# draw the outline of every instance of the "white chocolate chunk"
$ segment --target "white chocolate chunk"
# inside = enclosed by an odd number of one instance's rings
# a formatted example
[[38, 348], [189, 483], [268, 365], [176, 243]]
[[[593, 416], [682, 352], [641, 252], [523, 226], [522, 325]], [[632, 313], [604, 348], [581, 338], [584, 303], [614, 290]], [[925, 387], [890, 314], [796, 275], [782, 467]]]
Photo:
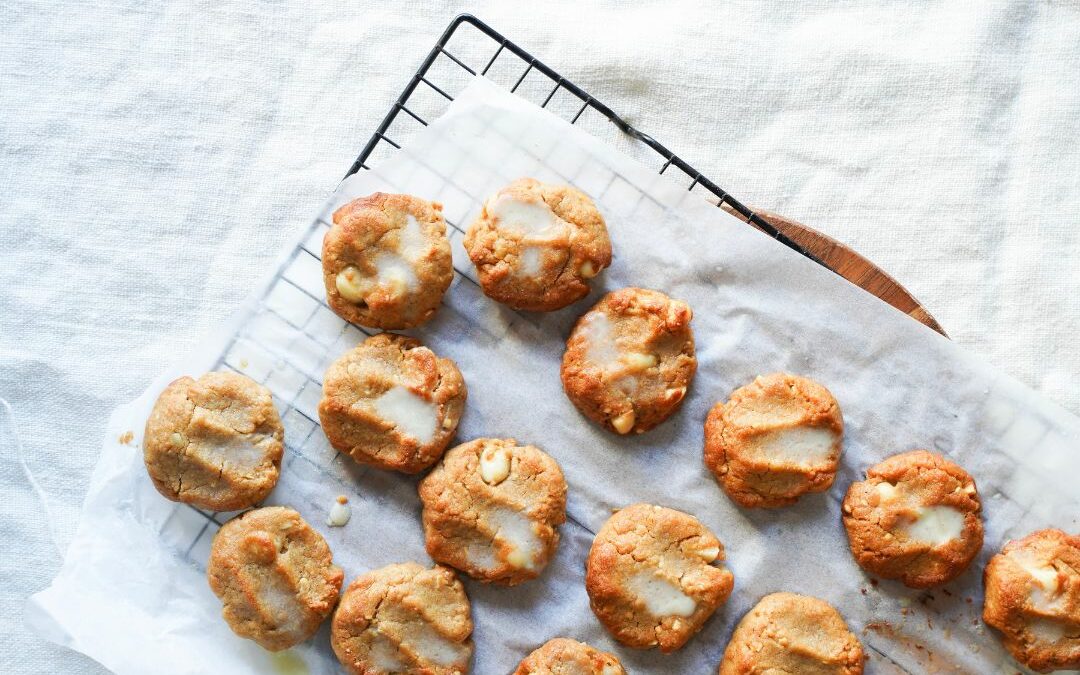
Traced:
[[398, 251], [402, 258], [412, 263], [417, 262], [427, 254], [431, 246], [419, 223], [413, 215], [408, 214], [405, 227], [399, 230]]
[[620, 668], [614, 664], [604, 664], [600, 675], [617, 675], [623, 671]]
[[709, 563], [713, 562], [718, 558], [720, 550], [718, 545], [700, 549], [697, 553], [702, 559]]
[[676, 403], [680, 401], [685, 397], [686, 391], [686, 387], [675, 387], [666, 389], [663, 397], [666, 402], [671, 403]]
[[438, 424], [438, 406], [402, 386], [394, 386], [373, 401], [376, 414], [383, 419], [394, 424], [399, 432], [415, 439], [422, 444], [428, 444], [433, 440]]
[[516, 199], [512, 196], [500, 194], [486, 205], [487, 212], [492, 217], [497, 228], [525, 237], [534, 242], [554, 240], [564, 234], [566, 225], [543, 201], [527, 202]]
[[696, 603], [693, 598], [684, 593], [681, 588], [664, 578], [646, 571], [640, 571], [629, 578], [626, 583], [627, 589], [641, 600], [649, 613], [656, 617], [676, 616], [687, 617], [692, 615], [696, 608]]
[[335, 279], [335, 285], [340, 295], [346, 300], [350, 302], [357, 303], [363, 302], [367, 294], [370, 290], [370, 282], [364, 278], [360, 271], [357, 267], [351, 265], [346, 267], [338, 273]]
[[346, 504], [335, 502], [331, 508], [327, 517], [326, 524], [331, 527], [342, 527], [347, 524], [351, 517], [351, 508]]
[[[208, 464], [237, 471], [244, 474], [251, 474], [256, 472], [268, 463], [265, 449], [252, 441], [251, 437], [245, 436], [234, 436], [226, 443], [194, 443], [188, 446], [187, 453]], [[197, 407], [193, 415], [193, 421], [203, 415], [209, 414], [203, 409]]]
[[284, 634], [295, 634], [300, 632], [301, 620], [305, 613], [296, 592], [290, 588], [289, 583], [280, 571], [273, 567], [257, 566], [262, 571], [269, 571], [269, 574], [260, 574], [243, 568], [238, 574], [251, 576], [249, 582], [256, 588], [263, 614], [268, 624], [275, 626], [277, 630]]
[[520, 263], [517, 269], [518, 275], [528, 277], [535, 277], [541, 273], [541, 249], [535, 246], [530, 246], [523, 248], [520, 258]]
[[1009, 552], [1008, 557], [1030, 576], [1032, 581], [1029, 597], [1035, 607], [1044, 610], [1052, 610], [1055, 604], [1059, 599], [1051, 599], [1060, 591], [1060, 577], [1056, 569], [1046, 561], [1037, 557], [1027, 550], [1020, 549]]
[[470, 565], [484, 571], [490, 571], [495, 569], [498, 565], [493, 548], [489, 542], [473, 540], [467, 547], [465, 551], [466, 559]]
[[373, 665], [378, 669], [384, 672], [390, 673], [403, 672], [407, 670], [408, 666], [401, 658], [395, 645], [387, 638], [378, 633], [373, 640], [369, 653], [369, 657]]
[[402, 636], [403, 647], [410, 650], [420, 658], [443, 668], [449, 668], [464, 661], [467, 656], [467, 648], [462, 644], [450, 640], [443, 636], [430, 624], [425, 621], [409, 621], [400, 624]]
[[586, 341], [586, 359], [599, 368], [606, 370], [618, 365], [620, 356], [616, 346], [611, 323], [606, 315], [600, 311], [588, 315], [587, 319], [582, 324], [580, 330]]
[[1066, 626], [1060, 622], [1040, 617], [1033, 620], [1029, 626], [1032, 633], [1037, 639], [1053, 644], [1065, 637], [1067, 633]]
[[525, 553], [521, 549], [515, 548], [507, 555], [507, 562], [513, 567], [520, 569], [524, 568], [533, 569], [533, 566], [531, 561]]
[[481, 477], [488, 485], [497, 485], [507, 478], [510, 472], [511, 462], [510, 451], [504, 447], [487, 448], [481, 453], [479, 464]]
[[636, 420], [636, 416], [634, 411], [630, 410], [616, 417], [611, 420], [612, 425], [619, 434], [627, 434], [633, 427]]
[[488, 518], [491, 525], [496, 529], [495, 540], [509, 546], [510, 550], [505, 561], [512, 566], [521, 569], [535, 570], [535, 564], [534, 559], [541, 549], [541, 543], [533, 529], [533, 524], [524, 514], [505, 507], [496, 507], [489, 514]]
[[1031, 575], [1037, 584], [1046, 592], [1052, 594], [1057, 592], [1059, 588], [1059, 576], [1056, 570], [1052, 567], [1047, 566], [1045, 567], [1032, 567], [1027, 570]]
[[428, 254], [432, 246], [415, 217], [409, 214], [404, 227], [398, 229], [397, 252], [381, 252], [372, 260], [376, 270], [374, 278], [365, 277], [357, 267], [351, 265], [344, 268], [335, 278], [335, 285], [340, 295], [345, 299], [354, 303], [364, 302], [369, 294], [377, 288], [383, 289], [393, 296], [400, 296], [419, 285], [413, 265]]
[[920, 507], [914, 521], [905, 528], [908, 536], [915, 540], [937, 546], [942, 545], [961, 536], [964, 526], [964, 514], [955, 508], [947, 506]]
[[786, 466], [790, 465], [807, 468], [827, 463], [834, 456], [839, 438], [832, 430], [820, 427], [795, 427], [770, 431], [754, 439], [754, 447], [761, 458], [767, 461]]
[[634, 370], [644, 370], [656, 366], [658, 361], [656, 355], [634, 352], [622, 354], [621, 360], [629, 367]]
[[398, 255], [389, 253], [381, 253], [373, 260], [376, 268], [376, 282], [379, 287], [387, 289], [393, 295], [401, 295], [417, 286], [418, 281], [412, 264]]
[[899, 497], [899, 491], [896, 486], [887, 482], [883, 482], [876, 485], [876, 490], [882, 503], [893, 501]]
[[586, 261], [579, 267], [579, 275], [585, 279], [590, 279], [596, 276], [600, 272], [591, 261]]

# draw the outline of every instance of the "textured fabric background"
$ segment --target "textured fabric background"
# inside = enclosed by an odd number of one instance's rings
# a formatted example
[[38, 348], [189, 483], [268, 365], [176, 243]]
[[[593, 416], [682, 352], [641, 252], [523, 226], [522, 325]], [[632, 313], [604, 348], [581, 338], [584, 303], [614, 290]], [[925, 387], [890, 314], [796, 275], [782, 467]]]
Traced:
[[[290, 229], [310, 220], [446, 23], [461, 10], [473, 11], [673, 149], [742, 200], [803, 220], [855, 247], [905, 283], [958, 341], [1078, 414], [1080, 291], [1080, 8], [1073, 2], [727, 2], [710, 6], [686, 2], [521, 3], [323, 2], [38, 3], [9, 0], [0, 4], [0, 394], [12, 404], [13, 418], [0, 409], [0, 535], [6, 543], [0, 553], [0, 673], [100, 673], [99, 666], [26, 633], [19, 609], [25, 596], [45, 586], [72, 531], [109, 410], [139, 393], [159, 371], [232, 311], [275, 258]], [[18, 463], [11, 426], [48, 499], [42, 506]]]

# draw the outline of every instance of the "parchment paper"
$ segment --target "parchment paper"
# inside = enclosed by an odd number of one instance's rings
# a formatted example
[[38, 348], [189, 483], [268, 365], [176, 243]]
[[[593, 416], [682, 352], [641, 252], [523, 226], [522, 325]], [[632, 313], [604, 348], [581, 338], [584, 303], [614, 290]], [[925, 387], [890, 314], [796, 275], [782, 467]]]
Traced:
[[[231, 634], [203, 577], [211, 535], [228, 514], [215, 519], [159, 497], [145, 474], [139, 445], [146, 416], [159, 391], [174, 377], [225, 364], [268, 384], [283, 414], [288, 449], [280, 483], [268, 502], [292, 505], [326, 536], [348, 580], [374, 567], [411, 559], [426, 562], [414, 478], [362, 467], [334, 454], [314, 421], [323, 369], [365, 335], [325, 309], [317, 256], [330, 214], [340, 203], [375, 190], [406, 192], [441, 201], [450, 224], [464, 229], [487, 195], [518, 176], [573, 184], [595, 198], [608, 223], [614, 247], [614, 265], [596, 279], [592, 295], [564, 311], [540, 315], [514, 312], [483, 297], [455, 228], [450, 236], [458, 275], [434, 321], [411, 333], [459, 364], [470, 391], [458, 437], [506, 436], [541, 446], [559, 461], [569, 482], [569, 516], [557, 556], [540, 579], [510, 590], [465, 580], [476, 624], [474, 673], [508, 673], [525, 654], [552, 636], [569, 636], [617, 653], [631, 673], [714, 673], [735, 621], [765, 593], [782, 590], [816, 595], [838, 607], [871, 656], [867, 672], [1013, 672], [1017, 669], [979, 618], [982, 564], [1007, 540], [1046, 526], [1080, 530], [1080, 421], [882, 302], [555, 117], [478, 78], [439, 120], [383, 165], [344, 181], [316, 223], [302, 231], [275, 273], [236, 317], [207, 340], [203, 349], [158, 379], [139, 399], [114, 411], [75, 539], [57, 579], [28, 603], [27, 620], [48, 638], [87, 654], [119, 674], [194, 673], [337, 672], [326, 630], [281, 658]], [[593, 535], [613, 509], [642, 500], [692, 512], [722, 539], [736, 582], [732, 598], [680, 652], [670, 655], [624, 649], [608, 637], [591, 614], [583, 585], [583, 562]], [[629, 285], [657, 288], [692, 305], [699, 369], [683, 408], [654, 432], [627, 438], [608, 434], [580, 416], [562, 393], [558, 365], [572, 322], [606, 291]], [[919, 447], [941, 451], [973, 473], [983, 498], [986, 532], [984, 551], [964, 575], [944, 588], [920, 593], [890, 582], [871, 583], [850, 558], [838, 505], [848, 484], [887, 455]], [[839, 398], [846, 424], [842, 469], [829, 493], [805, 497], [795, 507], [770, 511], [737, 509], [725, 496], [702, 464], [703, 422], [709, 407], [758, 375], [781, 369], [820, 380]], [[353, 516], [345, 528], [326, 528], [325, 518], [337, 494], [349, 495]]]

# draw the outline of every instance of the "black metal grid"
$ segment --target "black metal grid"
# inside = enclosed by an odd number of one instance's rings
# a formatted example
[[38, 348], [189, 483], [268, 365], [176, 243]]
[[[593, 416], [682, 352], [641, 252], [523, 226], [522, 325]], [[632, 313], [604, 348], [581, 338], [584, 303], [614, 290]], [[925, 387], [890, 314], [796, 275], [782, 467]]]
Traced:
[[[370, 169], [369, 162], [373, 156], [391, 154], [402, 147], [403, 140], [391, 138], [390, 134], [402, 112], [413, 122], [426, 127], [432, 116], [409, 105], [426, 94], [433, 94], [442, 99], [443, 111], [453, 99], [453, 87], [441, 81], [437, 71], [449, 79], [461, 74], [490, 76], [495, 65], [510, 76], [506, 83], [514, 94], [534, 75], [552, 88], [532, 87], [536, 96], [525, 96], [546, 110], [562, 94], [575, 103], [555, 112], [572, 124], [578, 124], [587, 111], [593, 111], [611, 123], [609, 135], [620, 134], [638, 141], [651, 151], [639, 159], [661, 160], [660, 175], [674, 167], [689, 179], [688, 191], [700, 188], [715, 197], [715, 203], [802, 255], [827, 267], [823, 262], [652, 137], [632, 126], [607, 106], [477, 18], [468, 14], [461, 14], [451, 22], [422, 63], [371, 137], [346, 175], [351, 175], [362, 169]], [[469, 59], [450, 51], [451, 42], [473, 39], [470, 47], [477, 49], [476, 36], [484, 36], [491, 56], [469, 64]], [[463, 27], [468, 27], [473, 34], [463, 38]], [[436, 105], [433, 112], [442, 113]]]

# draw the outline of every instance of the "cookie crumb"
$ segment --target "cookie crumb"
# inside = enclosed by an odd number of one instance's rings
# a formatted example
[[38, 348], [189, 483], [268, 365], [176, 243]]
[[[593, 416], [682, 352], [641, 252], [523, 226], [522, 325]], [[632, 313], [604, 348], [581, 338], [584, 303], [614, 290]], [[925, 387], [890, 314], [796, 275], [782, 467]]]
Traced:
[[348, 523], [351, 517], [351, 510], [343, 500], [342, 502], [343, 497], [339, 497], [330, 510], [326, 522], [327, 526], [334, 527], [342, 527]]
[[126, 445], [130, 444], [134, 437], [133, 431], [129, 430], [119, 436], [118, 440], [121, 444]]

